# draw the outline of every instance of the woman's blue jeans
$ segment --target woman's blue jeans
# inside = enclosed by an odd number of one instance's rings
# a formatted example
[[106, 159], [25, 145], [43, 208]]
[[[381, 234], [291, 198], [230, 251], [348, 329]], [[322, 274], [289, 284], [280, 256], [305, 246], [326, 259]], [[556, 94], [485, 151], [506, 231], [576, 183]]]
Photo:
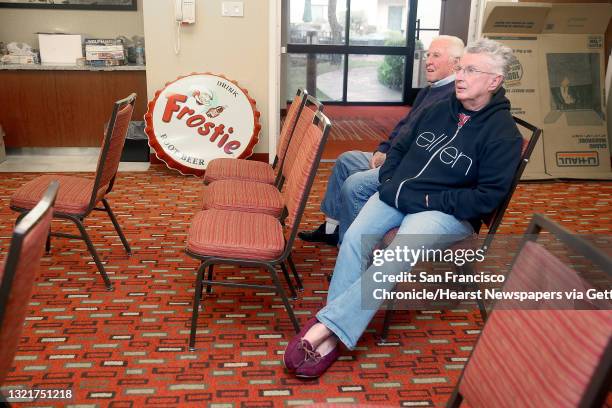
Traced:
[[369, 169], [369, 162], [374, 154], [358, 151], [350, 151], [342, 154], [338, 157], [328, 181], [326, 192], [321, 204], [321, 210], [326, 216], [339, 221], [339, 238], [341, 243], [347, 230], [367, 201], [377, 190], [379, 183], [378, 178], [379, 168]]
[[[383, 301], [377, 302], [368, 298], [368, 306], [364, 307], [362, 293], [372, 293], [373, 289], [380, 287], [390, 291], [396, 285], [388, 282], [375, 284], [372, 279], [362, 279], [367, 259], [371, 256], [375, 243], [381, 239], [388, 230], [399, 226], [398, 235], [388, 248], [393, 248], [402, 243], [402, 235], [409, 235], [411, 247], [424, 249], [446, 247], [474, 233], [470, 222], [457, 220], [454, 216], [436, 211], [429, 211], [411, 214], [405, 214], [381, 201], [376, 192], [367, 202], [347, 231], [338, 255], [328, 293], [327, 304], [317, 315], [318, 320], [331, 329], [349, 349], [353, 349]], [[382, 270], [386, 274], [396, 274], [402, 272], [410, 272], [410, 263], [388, 262]], [[376, 267], [371, 265], [364, 276], [370, 276]]]

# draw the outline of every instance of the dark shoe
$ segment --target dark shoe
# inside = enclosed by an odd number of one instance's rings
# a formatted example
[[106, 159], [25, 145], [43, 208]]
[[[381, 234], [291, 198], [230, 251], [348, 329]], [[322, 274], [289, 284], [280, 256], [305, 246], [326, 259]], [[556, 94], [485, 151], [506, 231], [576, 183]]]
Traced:
[[291, 371], [295, 371], [300, 364], [303, 363], [306, 357], [307, 350], [312, 351], [314, 350], [308, 341], [303, 340], [303, 336], [307, 333], [310, 328], [315, 325], [319, 321], [314, 317], [307, 321], [298, 334], [288, 343], [283, 356], [283, 362], [286, 368]]
[[320, 377], [338, 358], [340, 355], [340, 342], [327, 354], [322, 357], [317, 351], [309, 350], [306, 353], [306, 360], [296, 369], [295, 373], [296, 377], [306, 379], [312, 379]]
[[298, 232], [298, 237], [304, 241], [311, 242], [320, 242], [328, 244], [328, 245], [337, 246], [339, 240], [338, 225], [332, 234], [325, 234], [325, 223], [322, 223], [316, 230], [312, 231], [304, 231]]

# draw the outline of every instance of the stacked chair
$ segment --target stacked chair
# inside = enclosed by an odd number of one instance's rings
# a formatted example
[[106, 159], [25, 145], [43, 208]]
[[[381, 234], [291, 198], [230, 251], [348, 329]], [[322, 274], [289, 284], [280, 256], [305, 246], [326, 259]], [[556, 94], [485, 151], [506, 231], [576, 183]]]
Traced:
[[[57, 181], [59, 185], [53, 216], [54, 218], [68, 220], [76, 225], [80, 234], [76, 235], [57, 232], [51, 232], [50, 236], [84, 240], [108, 290], [112, 290], [112, 284], [99, 257], [91, 239], [84, 226], [84, 220], [93, 211], [103, 211], [107, 213], [127, 253], [131, 255], [131, 248], [123, 233], [106, 197], [112, 190], [134, 105], [137, 94], [132, 94], [126, 98], [115, 102], [110, 121], [107, 127], [98, 160], [96, 173], [94, 178], [59, 175], [44, 175], [36, 178], [15, 191], [10, 201], [10, 208], [20, 213], [18, 220], [29, 212], [40, 199], [50, 182]], [[50, 239], [47, 239], [47, 252], [50, 248]], [[96, 206], [102, 202], [102, 209]]]
[[[51, 182], [42, 195], [41, 199], [24, 218], [18, 222], [14, 230], [5, 264], [0, 263], [0, 386], [3, 383], [11, 367], [18, 344], [25, 319], [33, 285], [44, 249], [50, 226], [53, 212], [53, 207], [59, 186], [57, 182]], [[0, 406], [4, 403], [0, 394]]]
[[[300, 327], [275, 268], [276, 264], [281, 267], [291, 290], [294, 294], [284, 262], [289, 259], [292, 247], [331, 125], [329, 121], [321, 111], [321, 104], [309, 95], [296, 121], [295, 128], [284, 158], [281, 158], [279, 186], [283, 186], [282, 191], [273, 185], [258, 182], [232, 179], [216, 180], [205, 187], [203, 210], [196, 214], [192, 221], [187, 240], [187, 254], [201, 261], [196, 277], [189, 343], [190, 350], [195, 350], [197, 320], [204, 284], [209, 292], [212, 285], [277, 291], [281, 298], [296, 332]], [[214, 264], [234, 264], [243, 266], [262, 267], [269, 272], [274, 285], [243, 283], [227, 280], [213, 280], [213, 268]], [[204, 280], [204, 272], [208, 267], [208, 277]]]
[[[502, 202], [493, 213], [489, 214], [483, 221], [487, 228], [487, 234], [481, 247], [483, 254], [487, 252], [502, 221], [503, 217], [524, 170], [529, 162], [529, 159], [538, 141], [542, 131], [538, 128], [520, 118], [514, 117], [515, 122], [520, 126], [529, 132], [529, 138], [524, 137], [521, 152], [521, 160], [514, 174], [510, 189]], [[385, 312], [383, 324], [380, 337], [382, 342], [386, 341], [389, 330], [391, 318], [393, 312], [392, 308], [388, 308]], [[391, 244], [399, 229], [395, 228], [386, 233], [382, 241], [381, 245], [385, 247]], [[474, 268], [472, 264], [467, 263], [457, 269], [459, 274], [474, 274]], [[471, 246], [475, 237], [471, 236], [453, 245], [453, 248], [459, 248], [465, 245]], [[482, 300], [478, 300], [479, 310], [484, 321], [487, 317], [487, 310]]]
[[287, 112], [286, 118], [281, 130], [277, 146], [276, 156], [271, 167], [268, 163], [250, 160], [242, 159], [220, 158], [212, 160], [208, 165], [204, 177], [204, 183], [208, 184], [214, 181], [223, 180], [232, 180], [253, 181], [266, 184], [277, 185], [281, 182], [283, 164], [284, 164], [289, 145], [299, 117], [306, 102], [307, 94], [305, 90], [299, 88]]
[[[518, 301], [498, 300], [487, 321], [447, 407], [455, 408], [465, 405], [473, 408], [486, 407], [602, 407], [608, 395], [612, 379], [612, 315], [609, 301], [594, 300], [589, 306], [582, 304], [579, 310], [571, 310], [575, 304], [561, 305], [558, 300], [535, 302], [527, 306]], [[540, 232], [545, 231], [558, 240], [574, 254], [580, 255], [602, 271], [607, 279], [607, 290], [612, 276], [612, 260], [600, 249], [541, 215], [536, 214], [526, 232], [526, 236], [516, 257], [503, 290], [513, 292], [539, 291], [551, 284], [559, 289], [569, 282], [576, 290], [578, 281], [583, 288], [592, 287], [590, 281], [563, 262], [537, 241]]]
[[[276, 184], [269, 184], [250, 180], [233, 178], [223, 179], [219, 178], [204, 187], [202, 210], [214, 209], [268, 214], [281, 220], [287, 215], [284, 213], [285, 205], [281, 192], [284, 181], [293, 168], [302, 148], [302, 141], [313, 122], [316, 113], [322, 111], [323, 105], [315, 98], [309, 95], [302, 101], [297, 97], [304, 94], [298, 91], [298, 95], [291, 106], [289, 112], [299, 111], [295, 124], [291, 125], [291, 119], [287, 117], [280, 140], [287, 139], [286, 127], [293, 126], [294, 130], [288, 138], [290, 142], [285, 149], [285, 153], [280, 152], [281, 156]], [[298, 289], [302, 290], [303, 286], [292, 259], [289, 254], [287, 262], [293, 273]], [[243, 172], [236, 170], [242, 162], [248, 167], [253, 165], [246, 163], [268, 164], [244, 160], [230, 167], [232, 174], [237, 174]], [[288, 277], [285, 264], [281, 262], [281, 267], [288, 281], [292, 296], [297, 297], [295, 290]], [[293, 107], [299, 103], [298, 109]], [[209, 273], [212, 274], [212, 266]], [[206, 289], [210, 292], [210, 286]]]

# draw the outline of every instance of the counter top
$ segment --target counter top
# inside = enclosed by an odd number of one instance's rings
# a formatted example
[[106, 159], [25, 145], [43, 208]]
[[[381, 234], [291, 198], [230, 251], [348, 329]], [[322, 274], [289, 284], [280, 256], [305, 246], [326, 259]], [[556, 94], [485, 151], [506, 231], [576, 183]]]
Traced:
[[30, 64], [0, 64], [0, 70], [50, 70], [59, 71], [63, 70], [78, 71], [142, 71], [146, 70], [146, 65], [139, 65], [131, 64], [119, 66], [98, 67], [88, 66], [64, 65]]

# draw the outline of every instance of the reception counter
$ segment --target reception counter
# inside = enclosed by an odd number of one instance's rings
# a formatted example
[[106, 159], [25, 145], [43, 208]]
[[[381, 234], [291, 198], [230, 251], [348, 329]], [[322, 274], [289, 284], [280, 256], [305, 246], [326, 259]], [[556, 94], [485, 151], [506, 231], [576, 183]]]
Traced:
[[104, 124], [109, 120], [114, 101], [123, 98], [134, 91], [138, 95], [132, 120], [143, 120], [147, 102], [145, 66], [133, 65], [113, 67], [95, 67], [32, 65], [0, 65], [0, 124], [5, 130], [5, 143], [7, 148], [36, 147], [100, 147], [103, 136]]

